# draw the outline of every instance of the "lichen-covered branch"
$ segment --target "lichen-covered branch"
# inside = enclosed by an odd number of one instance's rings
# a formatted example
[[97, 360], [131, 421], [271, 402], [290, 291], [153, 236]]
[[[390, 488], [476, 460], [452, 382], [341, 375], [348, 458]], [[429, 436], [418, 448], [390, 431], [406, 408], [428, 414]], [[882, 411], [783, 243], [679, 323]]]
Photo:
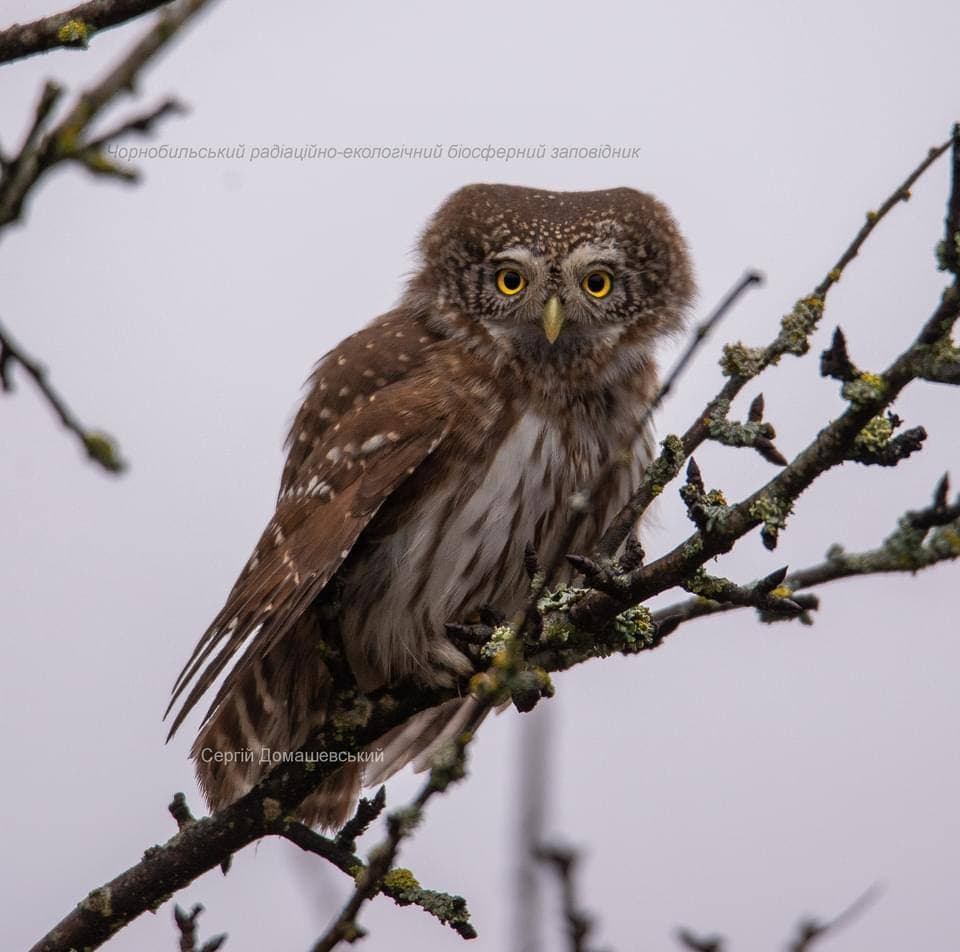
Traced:
[[[868, 212], [864, 224], [847, 248], [810, 295], [797, 301], [792, 311], [783, 317], [779, 334], [767, 347], [749, 347], [739, 342], [726, 346], [721, 366], [728, 379], [718, 394], [711, 400], [682, 437], [668, 436], [662, 443], [662, 451], [647, 470], [639, 488], [606, 530], [598, 546], [598, 557], [613, 557], [631, 529], [666, 485], [679, 474], [684, 462], [710, 435], [710, 428], [714, 421], [724, 419], [733, 401], [748, 382], [788, 354], [801, 356], [809, 349], [809, 338], [819, 324], [828, 292], [841, 278], [847, 266], [856, 256], [873, 231], [896, 205], [909, 199], [911, 187], [935, 161], [953, 145], [956, 153], [957, 130], [955, 126], [951, 138], [942, 144], [929, 150], [928, 154], [876, 211]], [[948, 221], [947, 229], [948, 241], [956, 239], [956, 228], [952, 231]], [[955, 185], [950, 195], [955, 195], [958, 190]]]
[[62, 12], [24, 24], [15, 24], [0, 31], [0, 64], [58, 48], [85, 49], [95, 33], [124, 23], [171, 2], [171, 0], [90, 0]]
[[[851, 554], [838, 544], [830, 546], [823, 562], [795, 572], [779, 571], [731, 596], [727, 586], [734, 585], [727, 580], [710, 578], [700, 571], [686, 587], [698, 596], [654, 612], [651, 619], [661, 640], [686, 621], [743, 607], [756, 607], [762, 620], [768, 622], [795, 615], [802, 621], [811, 621], [809, 612], [819, 607], [815, 596], [798, 594], [805, 590], [854, 576], [894, 573], [914, 573], [942, 562], [960, 560], [960, 496], [952, 503], [948, 502], [949, 482], [946, 475], [937, 485], [931, 505], [921, 510], [906, 512], [899, 520], [896, 528], [877, 548]], [[794, 603], [801, 611], [773, 611], [759, 599], [751, 599], [750, 595], [764, 590], [772, 581], [777, 585], [768, 594]]]
[[[960, 313], [960, 278], [956, 275], [913, 343], [882, 374], [861, 374], [853, 381], [844, 383], [842, 395], [848, 403], [844, 412], [818, 433], [814, 440], [768, 483], [737, 504], [727, 506], [716, 496], [708, 519], [698, 526], [698, 531], [660, 559], [617, 577], [621, 595], [616, 597], [607, 592], [591, 592], [570, 608], [569, 620], [575, 627], [594, 628], [608, 624], [625, 606], [641, 602], [688, 579], [707, 560], [730, 550], [739, 538], [760, 525], [765, 546], [774, 548], [797, 499], [816, 478], [860, 452], [881, 453], [885, 444], [867, 427], [884, 413], [907, 384], [923, 378], [935, 356], [952, 345], [950, 336]], [[740, 348], [736, 360], [728, 347], [723, 358], [729, 382], [682, 439], [670, 436], [663, 442], [664, 450], [648, 470], [640, 490], [626, 509], [642, 512], [663, 486], [663, 478], [675, 479], [685, 458], [709, 435], [709, 429], [717, 413], [725, 414], [734, 390], [787, 353], [804, 354], [809, 348], [809, 338], [822, 316], [826, 293], [884, 214], [908, 195], [910, 186], [935, 157], [951, 147], [954, 158], [960, 149], [960, 132], [954, 127], [952, 139], [931, 153], [867, 222], [828, 276], [782, 320], [780, 334], [766, 349]], [[888, 464], [906, 457], [923, 437], [918, 430], [889, 450]], [[610, 558], [622, 540], [608, 530], [600, 546], [600, 555]], [[950, 213], [947, 218], [947, 239], [954, 241], [957, 224]], [[960, 179], [953, 177], [948, 208], [953, 208]]]
[[[372, 801], [362, 797], [354, 816], [338, 834], [335, 839], [329, 839], [299, 822], [285, 818], [278, 834], [307, 852], [320, 856], [350, 876], [358, 883], [363, 883], [365, 890], [374, 890], [364, 897], [370, 899], [379, 892], [391, 898], [400, 906], [417, 905], [465, 938], [473, 938], [476, 934], [471, 924], [466, 902], [462, 897], [422, 888], [409, 870], [391, 870], [389, 865], [382, 875], [372, 868], [373, 860], [367, 865], [355, 853], [355, 841], [384, 810], [386, 789], [382, 786]], [[344, 929], [344, 935], [351, 930]]]
[[475, 728], [485, 713], [484, 708], [474, 718], [466, 730], [435, 755], [427, 780], [414, 800], [406, 807], [390, 814], [387, 819], [388, 836], [371, 852], [368, 865], [359, 864], [353, 871], [357, 884], [355, 890], [342, 911], [320, 939], [312, 947], [312, 952], [329, 952], [343, 942], [352, 942], [366, 934], [356, 922], [361, 906], [380, 892], [386, 892], [401, 904], [417, 904], [450, 926], [464, 938], [475, 938], [476, 933], [469, 921], [465, 901], [460, 897], [424, 890], [410, 871], [394, 866], [402, 841], [421, 823], [424, 808], [430, 799], [465, 776], [465, 751]]

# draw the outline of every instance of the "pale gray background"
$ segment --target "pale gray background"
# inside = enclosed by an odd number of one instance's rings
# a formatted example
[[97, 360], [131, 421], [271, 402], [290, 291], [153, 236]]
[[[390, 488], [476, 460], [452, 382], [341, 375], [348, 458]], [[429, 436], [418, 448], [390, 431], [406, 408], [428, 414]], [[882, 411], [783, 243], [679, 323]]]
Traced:
[[[133, 190], [65, 170], [33, 196], [25, 228], [7, 232], [0, 247], [0, 315], [26, 346], [42, 357], [80, 416], [116, 434], [133, 468], [117, 481], [84, 462], [27, 383], [0, 404], [0, 622], [3, 626], [0, 946], [26, 947], [82, 897], [173, 832], [165, 806], [176, 789], [201, 808], [186, 756], [193, 724], [166, 747], [160, 717], [174, 675], [218, 606], [272, 508], [285, 429], [313, 360], [396, 299], [418, 229], [443, 196], [466, 182], [489, 179], [565, 189], [634, 185], [668, 201], [692, 244], [705, 311], [748, 265], [770, 280], [733, 314], [659, 418], [661, 433], [684, 428], [721, 380], [715, 361], [722, 338], [767, 342], [780, 315], [822, 276], [863, 219], [960, 115], [955, 66], [960, 7], [952, 2], [756, 3], [343, 4], [233, 0], [218, 5], [144, 78], [141, 105], [174, 92], [193, 106], [189, 117], [166, 122], [154, 143], [201, 146], [337, 144], [641, 145], [636, 161], [144, 162], [145, 184]], [[877, 906], [823, 949], [960, 948], [957, 565], [918, 577], [852, 581], [827, 590], [816, 627], [761, 626], [747, 613], [686, 628], [653, 656], [591, 664], [557, 679], [551, 829], [585, 848], [581, 899], [600, 921], [598, 940], [619, 950], [671, 948], [677, 923], [734, 937], [736, 949], [777, 948], [801, 913], [835, 914], [874, 881], [887, 887]], [[784, 452], [795, 452], [841, 407], [836, 383], [817, 376], [816, 357], [839, 321], [859, 365], [878, 369], [905, 344], [943, 286], [931, 254], [941, 228], [947, 166], [942, 162], [891, 217], [834, 293], [810, 357], [787, 362], [760, 382]], [[481, 936], [473, 950], [510, 949], [511, 829], [519, 716], [511, 712], [486, 725], [473, 754], [470, 781], [430, 806], [428, 822], [402, 854], [424, 884], [466, 894]], [[896, 410], [931, 433], [925, 452], [894, 471], [845, 466], [804, 496], [775, 555], [751, 536], [721, 568], [741, 579], [818, 560], [831, 541], [866, 547], [882, 539], [903, 509], [923, 505], [943, 469], [960, 470], [956, 392], [916, 386]], [[349, 890], [346, 878], [269, 841], [238, 855], [228, 879], [211, 872], [178, 898], [206, 904], [202, 933], [229, 930], [231, 950], [305, 949]], [[99, 73], [144, 27], [137, 24], [99, 37], [88, 54], [61, 52], [0, 68], [0, 137], [8, 148], [19, 138], [45, 76], [79, 83]], [[461, 940], [422, 913], [379, 899], [364, 914], [369, 949], [458, 949]], [[709, 482], [736, 497], [772, 473], [755, 455], [711, 445], [697, 456]], [[111, 949], [175, 948], [170, 906], [128, 928]], [[672, 489], [647, 537], [655, 553], [688, 530]], [[3, 23], [55, 11], [55, 2], [4, 2]], [[406, 772], [389, 784], [390, 803], [401, 804], [419, 782]], [[556, 914], [547, 947], [559, 947]]]

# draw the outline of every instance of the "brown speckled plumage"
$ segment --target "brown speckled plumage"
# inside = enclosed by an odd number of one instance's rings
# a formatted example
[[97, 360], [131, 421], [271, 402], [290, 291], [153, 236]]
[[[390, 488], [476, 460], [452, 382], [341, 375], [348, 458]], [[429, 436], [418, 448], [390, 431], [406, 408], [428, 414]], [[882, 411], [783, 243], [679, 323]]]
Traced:
[[[680, 328], [694, 288], [685, 244], [666, 208], [650, 196], [625, 188], [592, 192], [550, 192], [503, 185], [472, 185], [453, 194], [435, 215], [420, 241], [420, 267], [398, 306], [343, 342], [320, 361], [291, 432], [277, 509], [218, 616], [203, 636], [176, 684], [172, 704], [181, 701], [171, 733], [224, 671], [228, 672], [205, 717], [193, 750], [199, 778], [211, 807], [219, 808], [245, 792], [263, 773], [257, 750], [295, 751], [330, 713], [332, 639], [343, 646], [347, 672], [367, 691], [406, 675], [437, 684], [469, 669], [468, 661], [444, 636], [443, 622], [460, 620], [486, 603], [509, 615], [521, 605], [526, 589], [522, 552], [527, 541], [547, 552], [558, 545], [573, 510], [571, 498], [593, 492], [573, 550], [584, 552], [635, 485], [650, 452], [640, 421], [657, 385], [652, 353], [659, 338]], [[300, 808], [304, 821], [334, 827], [347, 817], [362, 780], [375, 783], [456, 730], [471, 714], [469, 698], [423, 714], [382, 740], [386, 758], [364, 777], [356, 764], [341, 769]], [[611, 291], [601, 300], [589, 295], [581, 280], [598, 268], [612, 277]], [[522, 275], [527, 285], [511, 296], [498, 289], [497, 273], [506, 266]], [[566, 318], [553, 344], [545, 333], [545, 307], [551, 298]], [[255, 751], [250, 763], [205, 762], [203, 751]]]

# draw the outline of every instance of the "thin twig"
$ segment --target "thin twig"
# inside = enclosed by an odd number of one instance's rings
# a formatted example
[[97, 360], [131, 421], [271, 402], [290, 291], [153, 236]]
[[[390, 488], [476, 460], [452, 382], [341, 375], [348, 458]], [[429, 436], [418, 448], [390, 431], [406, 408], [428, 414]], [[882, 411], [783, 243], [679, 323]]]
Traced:
[[788, 952], [808, 952], [818, 940], [847, 926], [853, 921], [863, 915], [866, 909], [876, 901], [880, 892], [879, 886], [873, 885], [868, 889], [849, 906], [832, 919], [824, 922], [814, 919], [804, 919], [798, 926], [796, 936], [788, 946]]
[[179, 905], [174, 905], [174, 918], [180, 934], [178, 946], [179, 952], [215, 952], [222, 947], [227, 938], [226, 934], [221, 934], [213, 937], [198, 948], [197, 943], [197, 919], [205, 908], [200, 904], [195, 904], [189, 913], [185, 912]]
[[[421, 820], [424, 807], [434, 795], [446, 790], [450, 784], [463, 778], [465, 751], [476, 728], [486, 715], [489, 705], [481, 705], [461, 734], [435, 756], [428, 779], [412, 802], [402, 810], [389, 814], [387, 819], [388, 835], [371, 853], [368, 865], [357, 874], [357, 887], [339, 915], [323, 935], [312, 947], [311, 952], [329, 952], [343, 942], [352, 942], [366, 934], [357, 923], [357, 917], [363, 904], [373, 898], [386, 885], [406, 884], [410, 891], [419, 890], [419, 885], [407, 870], [392, 870], [396, 858], [402, 841], [409, 836]], [[473, 929], [467, 924], [468, 931], [460, 932], [466, 938], [475, 936]], [[387, 878], [393, 872], [393, 883]]]
[[548, 865], [555, 871], [561, 887], [561, 902], [567, 933], [569, 952], [588, 952], [588, 940], [593, 927], [593, 920], [582, 910], [578, 899], [575, 878], [579, 857], [576, 851], [558, 846], [542, 845], [536, 852], [536, 858], [541, 862]]
[[642, 418], [641, 426], [645, 427], [684, 372], [692, 359], [714, 329], [750, 288], [762, 286], [764, 279], [760, 272], [751, 270], [746, 272], [708, 316], [707, 318], [696, 326], [685, 349], [663, 381], [657, 394], [646, 410]]

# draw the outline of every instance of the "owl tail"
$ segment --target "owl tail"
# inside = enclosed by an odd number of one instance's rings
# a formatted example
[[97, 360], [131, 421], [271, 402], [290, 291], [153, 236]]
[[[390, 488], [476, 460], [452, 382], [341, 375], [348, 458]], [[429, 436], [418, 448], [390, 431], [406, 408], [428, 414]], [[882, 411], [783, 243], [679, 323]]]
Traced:
[[367, 766], [363, 786], [371, 786], [381, 783], [412, 761], [415, 770], [419, 772], [428, 768], [434, 755], [446, 743], [451, 741], [471, 725], [478, 727], [486, 713], [481, 713], [481, 703], [472, 697], [452, 699], [432, 709], [419, 713], [378, 740], [370, 749], [376, 756]]
[[[299, 750], [326, 719], [332, 683], [330, 673], [322, 658], [322, 640], [314, 617], [307, 616], [265, 656], [251, 660], [208, 716], [192, 748], [198, 781], [211, 810], [221, 809], [246, 794], [283, 759]], [[350, 762], [336, 771], [300, 806], [297, 816], [308, 824], [332, 828], [342, 825], [350, 816], [362, 782], [363, 764]]]
[[[246, 794], [274, 765], [270, 758], [277, 752], [298, 750], [306, 741], [311, 731], [323, 724], [327, 699], [306, 718], [297, 720], [297, 731], [285, 730], [290, 723], [285, 716], [272, 717], [277, 702], [253, 693], [264, 681], [251, 671], [248, 684], [238, 684], [200, 733], [192, 749], [198, 780], [211, 810], [219, 810]], [[369, 746], [365, 763], [346, 764], [330, 776], [297, 808], [296, 817], [307, 825], [331, 829], [340, 828], [353, 813], [362, 786], [378, 785], [411, 762], [417, 772], [428, 768], [436, 751], [476, 721], [480, 705], [474, 698], [454, 699], [433, 709], [419, 713]]]

